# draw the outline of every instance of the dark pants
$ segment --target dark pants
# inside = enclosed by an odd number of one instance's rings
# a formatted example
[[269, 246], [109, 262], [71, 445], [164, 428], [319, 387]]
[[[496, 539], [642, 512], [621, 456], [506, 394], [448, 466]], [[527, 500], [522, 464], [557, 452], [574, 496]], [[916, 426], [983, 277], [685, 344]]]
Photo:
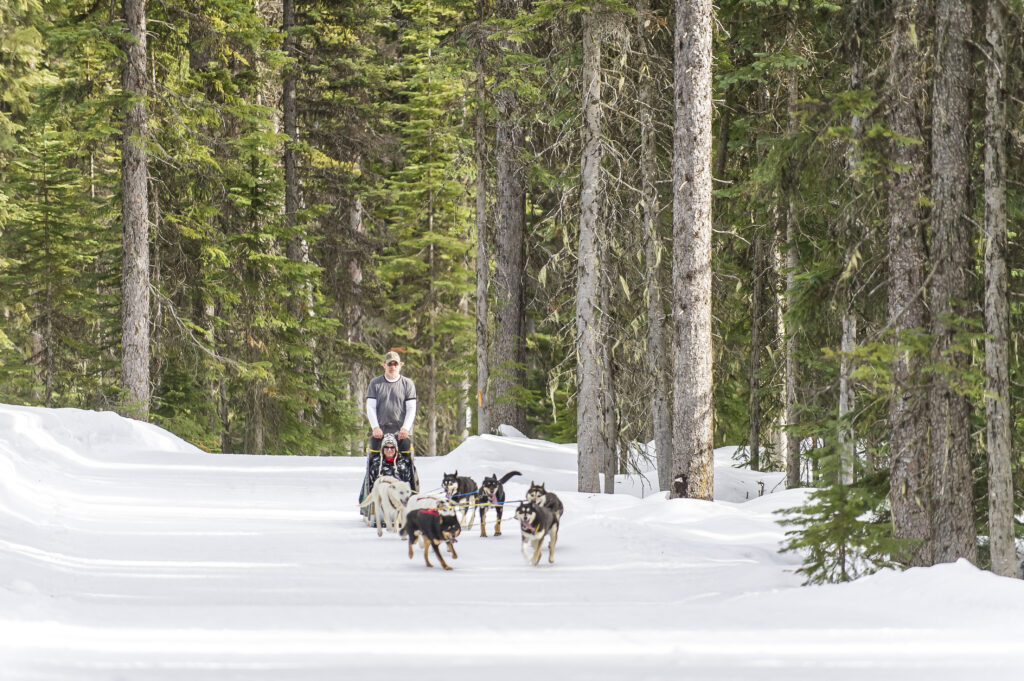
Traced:
[[[412, 451], [412, 446], [411, 437], [398, 440], [398, 451], [402, 454], [410, 454]], [[381, 445], [383, 438], [376, 438], [371, 435], [369, 442], [369, 448], [368, 453], [372, 454], [381, 452]]]

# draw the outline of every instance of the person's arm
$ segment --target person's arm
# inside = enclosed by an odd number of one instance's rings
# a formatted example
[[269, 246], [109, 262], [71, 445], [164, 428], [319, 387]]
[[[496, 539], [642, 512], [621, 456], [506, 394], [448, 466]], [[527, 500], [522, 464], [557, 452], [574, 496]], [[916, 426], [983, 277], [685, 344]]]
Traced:
[[376, 398], [367, 398], [366, 407], [367, 416], [371, 426], [372, 434], [373, 438], [383, 438], [383, 432], [380, 427], [377, 412], [377, 402]]
[[374, 398], [367, 398], [366, 403], [366, 412], [371, 428], [375, 429], [379, 428], [379, 423], [377, 413], [377, 400]]
[[402, 425], [402, 430], [407, 433], [411, 431], [415, 419], [417, 406], [417, 400], [414, 398], [405, 400], [405, 411], [406, 411], [404, 423]]

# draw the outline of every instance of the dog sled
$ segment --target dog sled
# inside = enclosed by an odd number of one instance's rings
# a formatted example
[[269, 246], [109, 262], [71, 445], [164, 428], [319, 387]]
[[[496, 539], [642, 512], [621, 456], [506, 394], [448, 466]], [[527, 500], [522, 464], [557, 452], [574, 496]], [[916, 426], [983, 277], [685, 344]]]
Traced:
[[[388, 459], [382, 452], [383, 444], [390, 440], [397, 444], [397, 439], [394, 434], [388, 433], [383, 437], [381, 450], [371, 450], [367, 445], [367, 463], [364, 478], [359, 497], [359, 502], [361, 506], [378, 478], [384, 476], [390, 476], [408, 484], [413, 491], [419, 490], [419, 479], [415, 465], [414, 454], [411, 448], [406, 452], [398, 452], [396, 446], [396, 456], [392, 459]], [[362, 508], [361, 512], [365, 517], [366, 513]]]

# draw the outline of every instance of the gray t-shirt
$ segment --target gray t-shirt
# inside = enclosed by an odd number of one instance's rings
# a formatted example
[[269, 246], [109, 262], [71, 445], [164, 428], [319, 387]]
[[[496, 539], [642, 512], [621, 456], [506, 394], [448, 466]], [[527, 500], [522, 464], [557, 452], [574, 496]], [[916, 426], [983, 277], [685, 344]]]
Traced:
[[417, 399], [415, 387], [413, 381], [405, 376], [400, 376], [395, 382], [390, 382], [382, 375], [372, 379], [367, 390], [367, 399], [376, 399], [378, 421], [383, 432], [397, 432], [405, 421], [407, 401]]

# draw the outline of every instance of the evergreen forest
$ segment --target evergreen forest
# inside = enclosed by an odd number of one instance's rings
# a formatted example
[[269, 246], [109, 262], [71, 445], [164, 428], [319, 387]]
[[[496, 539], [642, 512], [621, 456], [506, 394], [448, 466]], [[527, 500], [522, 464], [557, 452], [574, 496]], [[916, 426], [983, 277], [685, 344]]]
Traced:
[[445, 455], [467, 437], [509, 425], [532, 437], [579, 444], [579, 491], [614, 492], [614, 476], [657, 465], [661, 487], [674, 497], [712, 498], [712, 447], [741, 444], [735, 465], [787, 474], [787, 485], [813, 487], [808, 503], [783, 516], [809, 582], [844, 581], [886, 566], [928, 565], [964, 558], [1002, 575], [1018, 575], [1017, 518], [1024, 512], [1024, 241], [1024, 9], [1018, 0], [392, 0], [0, 0], [0, 403], [115, 411], [157, 424], [209, 452], [360, 457], [366, 445], [365, 389], [389, 349], [399, 352], [417, 388], [416, 454]]

